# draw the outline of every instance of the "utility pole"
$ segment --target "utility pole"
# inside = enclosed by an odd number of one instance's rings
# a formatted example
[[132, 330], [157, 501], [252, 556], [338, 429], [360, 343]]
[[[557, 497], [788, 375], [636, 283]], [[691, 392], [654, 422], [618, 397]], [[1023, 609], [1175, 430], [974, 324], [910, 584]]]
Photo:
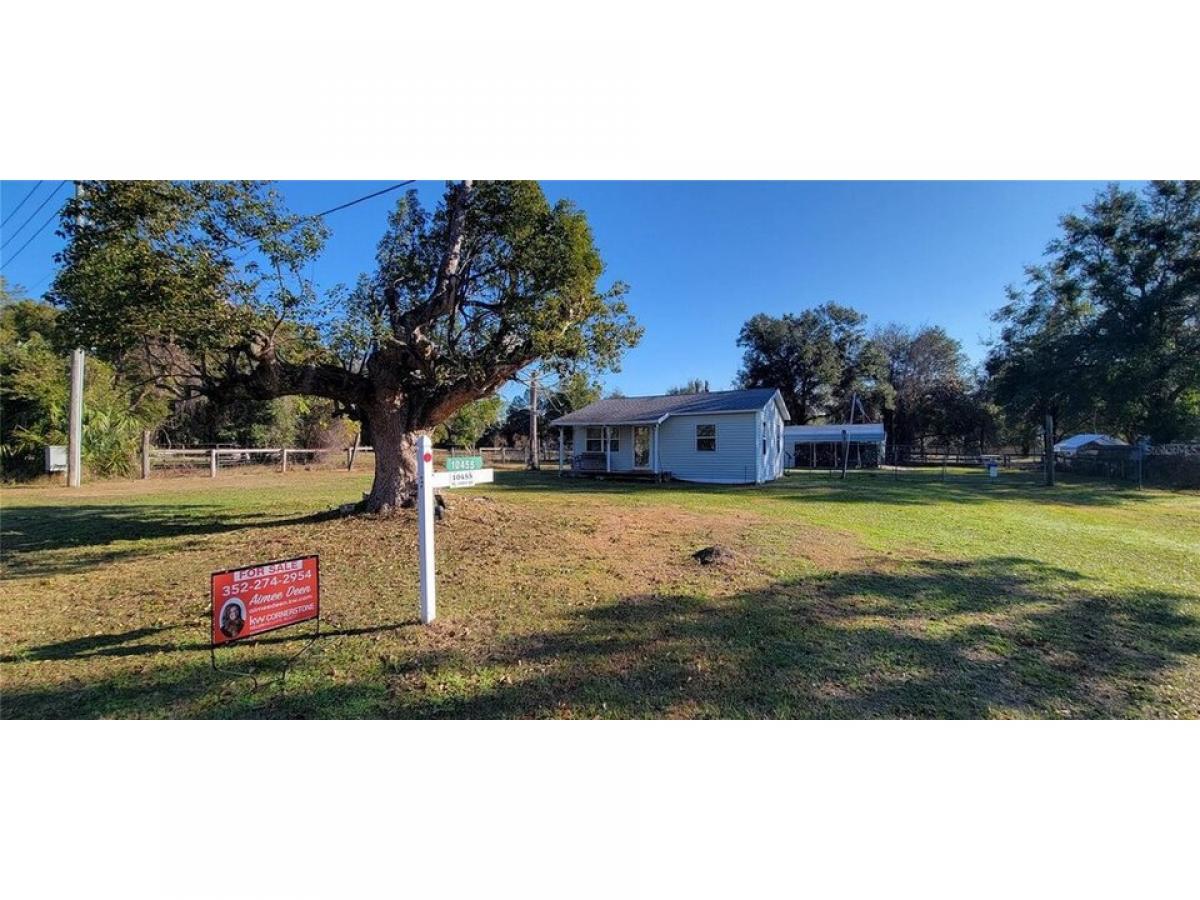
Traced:
[[[84, 370], [85, 365], [84, 350], [76, 348], [71, 354], [68, 438], [68, 486], [74, 488], [80, 487], [82, 467], [81, 457], [82, 441], [82, 425]], [[79, 182], [75, 182], [76, 199], [82, 198], [82, 189]], [[81, 214], [77, 220], [81, 225], [83, 218]]]
[[70, 374], [70, 394], [68, 448], [68, 486], [74, 488], [81, 487], [81, 461], [82, 415], [84, 373], [85, 359], [83, 350], [76, 349], [72, 352]]
[[538, 391], [537, 376], [535, 372], [530, 379], [530, 401], [529, 410], [530, 420], [529, 441], [530, 445], [529, 456], [529, 470], [540, 470], [540, 464], [538, 438]]

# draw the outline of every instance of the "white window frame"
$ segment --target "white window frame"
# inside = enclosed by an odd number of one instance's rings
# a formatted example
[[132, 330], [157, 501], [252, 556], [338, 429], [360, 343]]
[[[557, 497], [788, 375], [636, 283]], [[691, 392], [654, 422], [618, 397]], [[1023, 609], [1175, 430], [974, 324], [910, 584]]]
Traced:
[[[717, 426], [714, 422], [705, 424], [697, 424], [695, 427], [695, 446], [696, 452], [717, 452]], [[701, 447], [700, 443], [703, 439], [705, 441], [712, 440], [712, 447]], [[701, 436], [700, 429], [712, 429], [711, 436], [707, 435]]]
[[[587, 426], [585, 432], [585, 451], [589, 453], [618, 453], [620, 449], [619, 429], [611, 426], [607, 427], [608, 435], [608, 445], [606, 450], [604, 439], [604, 433], [606, 429], [604, 426]], [[597, 445], [596, 449], [592, 449], [593, 442]], [[595, 437], [591, 436], [593, 431], [597, 433]]]

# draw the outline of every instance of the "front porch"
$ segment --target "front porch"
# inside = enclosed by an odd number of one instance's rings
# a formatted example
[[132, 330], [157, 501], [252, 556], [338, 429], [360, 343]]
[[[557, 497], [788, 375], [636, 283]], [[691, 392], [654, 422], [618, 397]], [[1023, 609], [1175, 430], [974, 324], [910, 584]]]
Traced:
[[618, 423], [559, 428], [559, 471], [581, 476], [601, 476], [620, 475], [642, 480], [660, 480], [664, 473], [659, 462], [659, 421]]

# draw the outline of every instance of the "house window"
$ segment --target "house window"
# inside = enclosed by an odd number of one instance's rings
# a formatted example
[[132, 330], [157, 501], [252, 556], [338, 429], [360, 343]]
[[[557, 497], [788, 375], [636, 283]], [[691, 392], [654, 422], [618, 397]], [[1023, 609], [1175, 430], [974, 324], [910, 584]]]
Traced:
[[765, 458], [767, 454], [767, 432], [768, 426], [766, 421], [762, 421], [762, 454]]
[[696, 425], [696, 451], [711, 452], [716, 450], [716, 425]]
[[[603, 433], [604, 429], [600, 427], [588, 427], [586, 439], [586, 451], [590, 453], [601, 453], [605, 452], [603, 437]], [[609, 450], [614, 453], [619, 452], [620, 446], [618, 434], [614, 429], [609, 434]]]

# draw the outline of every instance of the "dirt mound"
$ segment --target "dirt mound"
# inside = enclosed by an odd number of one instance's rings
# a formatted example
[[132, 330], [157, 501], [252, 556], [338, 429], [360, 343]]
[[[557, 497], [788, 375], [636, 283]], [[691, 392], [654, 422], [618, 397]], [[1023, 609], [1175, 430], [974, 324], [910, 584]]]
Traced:
[[726, 564], [733, 562], [736, 558], [735, 552], [723, 545], [718, 544], [703, 548], [692, 554], [692, 558], [703, 565]]

